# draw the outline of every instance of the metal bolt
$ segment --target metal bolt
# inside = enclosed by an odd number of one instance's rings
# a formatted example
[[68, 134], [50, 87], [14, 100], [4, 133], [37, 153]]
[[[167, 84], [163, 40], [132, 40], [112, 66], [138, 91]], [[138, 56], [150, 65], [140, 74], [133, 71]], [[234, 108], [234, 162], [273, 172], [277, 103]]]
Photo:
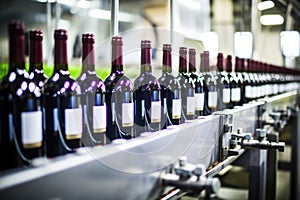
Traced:
[[266, 136], [266, 130], [264, 129], [256, 129], [256, 132], [255, 133], [257, 138], [262, 139], [260, 138], [265, 138]]
[[197, 164], [195, 169], [193, 170], [193, 174], [197, 176], [199, 176], [203, 175], [206, 171], [206, 167], [205, 166], [201, 164]]
[[181, 158], [180, 156], [179, 163], [180, 166], [185, 166], [187, 162], [187, 157], [186, 156], [182, 156]]
[[249, 133], [245, 133], [244, 139], [249, 140], [251, 139], [252, 135]]
[[241, 128], [237, 128], [237, 134], [239, 134], [243, 133], [243, 129]]

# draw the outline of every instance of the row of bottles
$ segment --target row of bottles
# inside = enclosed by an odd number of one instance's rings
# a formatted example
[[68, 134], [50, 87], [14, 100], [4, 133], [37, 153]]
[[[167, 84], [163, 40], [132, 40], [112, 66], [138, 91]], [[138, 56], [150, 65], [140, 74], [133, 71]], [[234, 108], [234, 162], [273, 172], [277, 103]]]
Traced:
[[123, 38], [115, 35], [111, 40], [112, 52], [111, 72], [103, 82], [95, 72], [95, 58], [94, 49], [95, 39], [93, 34], [82, 34], [82, 72], [76, 80], [72, 79], [68, 70], [67, 47], [67, 31], [62, 29], [54, 30], [54, 71], [51, 77], [46, 77], [43, 72], [42, 45], [43, 35], [40, 30], [30, 31], [30, 44], [29, 73], [25, 69], [24, 36], [24, 23], [17, 21], [9, 24], [9, 72], [0, 82], [0, 158], [5, 161], [0, 164], [0, 169], [5, 169], [29, 164], [33, 158], [44, 156], [53, 157], [71, 152], [82, 146], [104, 145], [116, 139], [130, 139], [141, 135], [146, 132], [158, 131], [172, 125], [177, 125], [199, 117], [209, 115], [213, 112], [235, 107], [266, 96], [270, 96], [299, 88], [299, 71], [269, 65], [252, 60], [245, 60], [236, 57], [234, 70], [230, 54], [225, 60], [221, 52], [218, 57], [216, 66], [210, 66], [209, 52], [205, 51], [200, 54], [201, 62], [199, 69], [196, 65], [196, 49], [183, 47], [179, 48], [179, 72], [176, 78], [172, 73], [172, 46], [168, 44], [163, 44], [163, 52], [162, 75], [158, 79], [152, 75], [151, 56], [151, 41], [147, 40], [141, 41], [141, 56], [140, 75], [132, 82], [125, 74], [123, 68]]

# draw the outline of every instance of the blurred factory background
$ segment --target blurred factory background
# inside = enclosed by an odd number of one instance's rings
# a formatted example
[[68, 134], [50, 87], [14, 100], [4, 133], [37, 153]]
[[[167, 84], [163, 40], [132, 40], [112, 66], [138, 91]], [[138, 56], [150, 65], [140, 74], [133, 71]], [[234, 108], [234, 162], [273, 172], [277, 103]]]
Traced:
[[[299, 49], [291, 56], [282, 55], [281, 31], [300, 30], [300, 3], [296, 0], [278, 0], [270, 1], [248, 0], [125, 0], [120, 0], [119, 31], [125, 38], [125, 63], [129, 66], [139, 65], [138, 53], [140, 39], [152, 39], [154, 46], [158, 49], [162, 48], [162, 43], [179, 43], [172, 48], [177, 53], [179, 45], [187, 44], [202, 50], [209, 50], [213, 60], [219, 51], [227, 54], [236, 55], [240, 53], [240, 57], [249, 57], [273, 64], [293, 67], [299, 65]], [[95, 34], [96, 44], [100, 47], [96, 50], [98, 61], [98, 67], [109, 64], [110, 55], [108, 39], [111, 35], [110, 26], [110, 0], [6, 0], [1, 0], [0, 5], [0, 22], [1, 26], [0, 33], [0, 63], [6, 63], [8, 58], [8, 35], [7, 26], [8, 22], [14, 19], [24, 20], [27, 31], [34, 29], [41, 29], [44, 33], [44, 63], [52, 67], [53, 61], [52, 51], [53, 47], [53, 35], [54, 29], [61, 28], [67, 29], [69, 34], [68, 47], [69, 58], [71, 65], [80, 66], [80, 34], [89, 32]], [[154, 65], [160, 66], [161, 53], [157, 52], [153, 56]], [[177, 42], [171, 41], [171, 27], [176, 35], [172, 38]], [[240, 52], [239, 45], [240, 43], [244, 52]]]

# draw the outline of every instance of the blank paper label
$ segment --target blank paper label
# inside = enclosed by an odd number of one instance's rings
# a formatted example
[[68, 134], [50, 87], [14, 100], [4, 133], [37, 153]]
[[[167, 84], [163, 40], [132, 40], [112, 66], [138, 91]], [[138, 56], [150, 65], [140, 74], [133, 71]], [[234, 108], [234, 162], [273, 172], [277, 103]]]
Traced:
[[187, 103], [186, 108], [187, 106], [187, 113], [185, 114], [190, 115], [194, 115], [195, 113], [195, 97], [187, 97]]
[[82, 109], [80, 108], [77, 108], [73, 109], [65, 109], [65, 129], [66, 139], [77, 139], [81, 138], [83, 128], [82, 125]]
[[181, 115], [181, 99], [173, 99], [172, 102], [173, 106], [172, 104], [172, 118], [175, 119], [180, 119]]
[[224, 88], [223, 91], [223, 102], [225, 103], [229, 103], [230, 101], [230, 88]]
[[231, 100], [235, 102], [236, 102], [240, 101], [241, 97], [241, 92], [240, 88], [232, 88], [231, 91]]
[[134, 120], [134, 104], [132, 103], [123, 103], [122, 106], [122, 126], [124, 127], [128, 127], [133, 126]]
[[249, 85], [248, 84], [245, 88], [245, 96], [248, 98], [252, 98], [253, 97], [252, 92], [252, 87]]
[[204, 93], [195, 93], [195, 109], [199, 111], [199, 110], [203, 110], [204, 106]]
[[216, 108], [217, 106], [217, 92], [208, 92], [208, 104], [209, 108]]
[[106, 130], [106, 106], [104, 105], [102, 106], [93, 106], [93, 127], [94, 133], [98, 133], [105, 132]]
[[21, 123], [22, 139], [23, 147], [26, 148], [34, 148], [41, 147], [42, 145], [42, 112], [40, 111], [36, 111], [32, 112], [22, 112], [21, 115]]
[[161, 120], [161, 102], [159, 101], [152, 101], [151, 104], [151, 123], [158, 122], [162, 121]]

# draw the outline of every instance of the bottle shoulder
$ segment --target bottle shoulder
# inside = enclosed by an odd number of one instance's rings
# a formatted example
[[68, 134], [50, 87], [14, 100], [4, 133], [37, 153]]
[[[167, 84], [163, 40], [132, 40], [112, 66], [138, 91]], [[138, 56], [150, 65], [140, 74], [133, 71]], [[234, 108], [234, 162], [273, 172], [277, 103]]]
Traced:
[[179, 76], [178, 74], [177, 79], [182, 87], [186, 88], [190, 87], [194, 87], [194, 82], [192, 78], [187, 74], [183, 73], [179, 73]]
[[100, 78], [96, 73], [92, 73], [84, 72], [79, 75], [79, 76], [76, 80], [80, 86], [83, 93], [85, 92], [97, 90], [100, 91], [105, 92], [105, 86], [103, 82]]
[[25, 69], [17, 69], [15, 70], [10, 72], [2, 79], [1, 84], [1, 88], [11, 93], [12, 95], [20, 97], [26, 96], [29, 97], [40, 97], [41, 95], [41, 91], [36, 82], [36, 81], [30, 79], [28, 74]]
[[156, 77], [149, 73], [143, 73], [136, 77], [133, 84], [135, 89], [142, 87], [147, 90], [155, 89], [160, 90], [160, 84]]
[[117, 91], [132, 91], [133, 89], [133, 84], [131, 80], [123, 73], [111, 73], [105, 80], [104, 82], [106, 89], [108, 92]]
[[45, 95], [49, 95], [58, 94], [58, 95], [67, 93], [72, 92], [70, 93], [76, 92], [74, 93], [80, 94], [81, 93], [81, 89], [78, 83], [71, 77], [69, 73], [65, 73], [61, 71], [57, 72], [55, 72], [46, 82], [43, 87], [43, 92]]
[[164, 87], [172, 89], [179, 89], [181, 88], [180, 85], [179, 81], [170, 73], [163, 73], [161, 77], [158, 80], [162, 88], [163, 87]]

